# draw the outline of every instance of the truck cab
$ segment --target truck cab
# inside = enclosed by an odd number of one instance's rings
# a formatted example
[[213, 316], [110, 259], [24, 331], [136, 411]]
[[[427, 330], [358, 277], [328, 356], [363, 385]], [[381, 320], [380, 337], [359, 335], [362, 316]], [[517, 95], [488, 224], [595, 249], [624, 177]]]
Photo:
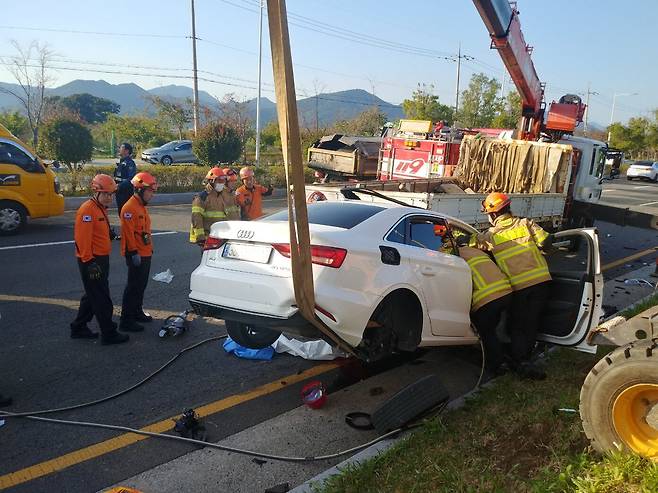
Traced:
[[59, 189], [59, 181], [55, 173], [36, 154], [31, 148], [7, 130], [4, 126], [0, 125], [0, 235], [16, 234], [25, 226], [28, 217], [33, 218], [40, 218], [64, 214], [64, 198]]
[[578, 152], [574, 157], [574, 165], [572, 169], [572, 181], [574, 188], [572, 197], [575, 200], [588, 203], [596, 202], [600, 199], [602, 191], [602, 183], [604, 172], [608, 147], [605, 142], [593, 139], [571, 135], [564, 135], [558, 143], [570, 145]]

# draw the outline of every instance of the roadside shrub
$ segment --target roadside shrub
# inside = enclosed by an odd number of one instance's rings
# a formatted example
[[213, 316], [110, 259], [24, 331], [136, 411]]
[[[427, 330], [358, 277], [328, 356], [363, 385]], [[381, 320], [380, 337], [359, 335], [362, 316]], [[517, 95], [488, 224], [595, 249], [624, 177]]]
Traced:
[[211, 122], [199, 130], [197, 136], [193, 142], [193, 151], [200, 162], [208, 166], [216, 165], [219, 163], [233, 163], [239, 158], [242, 152], [242, 142], [237, 132], [234, 128], [223, 123], [215, 122]]
[[91, 132], [82, 124], [73, 120], [61, 118], [51, 120], [45, 124], [41, 131], [41, 137], [39, 143], [39, 154], [44, 157], [59, 161], [68, 168], [71, 177], [70, 184], [71, 188], [74, 192], [79, 186], [80, 175], [85, 163], [91, 159], [93, 148], [93, 140]]

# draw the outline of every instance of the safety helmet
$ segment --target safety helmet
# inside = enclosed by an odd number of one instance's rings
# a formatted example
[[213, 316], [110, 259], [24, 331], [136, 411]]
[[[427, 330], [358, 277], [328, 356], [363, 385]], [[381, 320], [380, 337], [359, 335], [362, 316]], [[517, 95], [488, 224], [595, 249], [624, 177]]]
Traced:
[[238, 178], [236, 172], [231, 168], [226, 168], [222, 169], [227, 178], [227, 180], [232, 182], [237, 181]]
[[91, 184], [91, 188], [93, 192], [98, 192], [113, 193], [117, 190], [117, 185], [112, 177], [106, 174], [98, 174], [93, 177]]
[[147, 172], [139, 172], [132, 178], [131, 182], [136, 189], [141, 190], [149, 188], [156, 192], [157, 188], [157, 182], [156, 178]]
[[239, 175], [241, 180], [254, 176], [254, 171], [252, 168], [248, 167], [243, 167], [240, 171]]
[[511, 199], [506, 194], [497, 192], [493, 192], [486, 197], [482, 203], [482, 212], [489, 214], [498, 212], [511, 204]]
[[442, 224], [434, 224], [434, 235], [437, 236], [444, 237], [447, 233], [447, 226]]
[[226, 179], [225, 172], [221, 168], [217, 167], [212, 167], [208, 172], [205, 178], [208, 181], [212, 181], [216, 179]]

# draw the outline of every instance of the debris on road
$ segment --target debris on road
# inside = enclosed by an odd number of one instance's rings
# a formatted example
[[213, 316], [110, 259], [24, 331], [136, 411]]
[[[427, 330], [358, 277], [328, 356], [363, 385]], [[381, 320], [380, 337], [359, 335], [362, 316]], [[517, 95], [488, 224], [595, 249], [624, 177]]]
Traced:
[[272, 346], [277, 353], [287, 353], [292, 355], [301, 357], [308, 360], [332, 360], [341, 357], [346, 357], [347, 355], [338, 349], [334, 349], [330, 344], [323, 340], [302, 341], [288, 338], [282, 334], [272, 345]]
[[306, 405], [312, 409], [319, 409], [323, 407], [327, 400], [327, 392], [323, 383], [318, 380], [314, 380], [304, 386], [301, 391], [302, 400]]
[[166, 271], [158, 273], [159, 274], [154, 275], [152, 279], [155, 281], [161, 282], [169, 284], [173, 280], [174, 276], [170, 269], [167, 269]]

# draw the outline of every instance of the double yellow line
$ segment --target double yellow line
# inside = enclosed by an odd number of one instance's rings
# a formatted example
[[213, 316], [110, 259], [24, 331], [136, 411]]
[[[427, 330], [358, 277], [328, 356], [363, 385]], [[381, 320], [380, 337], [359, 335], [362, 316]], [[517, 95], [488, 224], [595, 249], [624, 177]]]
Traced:
[[[0, 490], [15, 486], [53, 473], [112, 452], [149, 438], [149, 437], [132, 433], [126, 433], [116, 437], [63, 455], [25, 468], [17, 471], [0, 476]], [[298, 374], [289, 375], [243, 393], [230, 396], [195, 409], [199, 417], [205, 417], [225, 410], [238, 405], [275, 392], [285, 387], [322, 374], [330, 371], [340, 366], [336, 361], [317, 365]], [[145, 427], [140, 430], [158, 433], [170, 431], [173, 426], [173, 421], [179, 416], [174, 416]]]

